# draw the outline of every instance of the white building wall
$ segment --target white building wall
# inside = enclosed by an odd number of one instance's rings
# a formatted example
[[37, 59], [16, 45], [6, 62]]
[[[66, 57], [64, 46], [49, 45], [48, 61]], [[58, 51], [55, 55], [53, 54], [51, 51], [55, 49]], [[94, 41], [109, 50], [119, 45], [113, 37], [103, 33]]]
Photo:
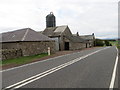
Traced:
[[50, 39], [55, 40], [55, 47], [56, 51], [59, 51], [59, 41], [58, 37], [54, 37], [56, 38], [52, 38]]

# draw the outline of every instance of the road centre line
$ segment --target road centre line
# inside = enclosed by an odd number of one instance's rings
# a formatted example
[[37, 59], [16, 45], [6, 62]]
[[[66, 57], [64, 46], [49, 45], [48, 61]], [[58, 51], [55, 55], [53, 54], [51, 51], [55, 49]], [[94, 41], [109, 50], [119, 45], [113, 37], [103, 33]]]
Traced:
[[116, 46], [117, 54], [116, 59], [114, 67], [112, 76], [109, 88], [109, 90], [113, 90], [115, 81], [116, 74], [118, 61], [118, 50]]
[[19, 88], [26, 85], [27, 84], [28, 84], [41, 78], [50, 74], [63, 68], [75, 63], [89, 56], [101, 51], [106, 49], [110, 47], [106, 47], [106, 48], [101, 49], [86, 55], [75, 59], [66, 63], [65, 63], [53, 68], [41, 73], [26, 79], [14, 84], [7, 87], [2, 90], [4, 90], [8, 89], [13, 90], [17, 88]]

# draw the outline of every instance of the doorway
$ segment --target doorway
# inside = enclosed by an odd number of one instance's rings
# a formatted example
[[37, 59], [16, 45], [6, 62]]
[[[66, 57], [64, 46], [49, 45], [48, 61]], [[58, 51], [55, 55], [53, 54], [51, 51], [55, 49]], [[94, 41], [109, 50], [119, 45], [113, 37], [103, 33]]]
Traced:
[[87, 47], [87, 42], [86, 44], [86, 49]]
[[65, 50], [69, 50], [69, 42], [65, 42]]

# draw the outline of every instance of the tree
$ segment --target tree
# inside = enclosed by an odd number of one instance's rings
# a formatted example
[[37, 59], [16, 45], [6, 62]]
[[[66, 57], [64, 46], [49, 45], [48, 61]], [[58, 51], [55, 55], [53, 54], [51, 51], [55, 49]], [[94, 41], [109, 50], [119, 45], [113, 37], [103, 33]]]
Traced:
[[105, 40], [105, 45], [108, 46], [112, 46], [112, 44], [107, 40]]
[[103, 40], [99, 39], [96, 39], [96, 46], [104, 46], [104, 44], [105, 44]]

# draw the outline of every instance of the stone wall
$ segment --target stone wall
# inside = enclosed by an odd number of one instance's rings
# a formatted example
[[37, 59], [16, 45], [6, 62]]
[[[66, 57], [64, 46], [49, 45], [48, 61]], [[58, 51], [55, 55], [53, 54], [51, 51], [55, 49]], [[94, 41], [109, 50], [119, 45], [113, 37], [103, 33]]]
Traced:
[[2, 52], [2, 60], [11, 59], [17, 58], [23, 56], [22, 54], [22, 50], [21, 49], [17, 50], [19, 49], [3, 49]]
[[51, 49], [51, 53], [55, 53], [55, 42], [53, 41], [41, 41], [35, 42], [37, 41], [33, 42], [16, 42], [2, 43], [2, 49], [9, 49], [7, 50], [12, 49], [17, 49], [17, 50], [21, 49], [22, 51], [23, 56], [27, 56], [39, 54], [43, 53], [47, 53], [48, 47], [52, 48]]
[[19, 42], [5, 42], [3, 43], [2, 44], [2, 49], [20, 49]]
[[86, 43], [76, 43], [70, 42], [70, 50], [80, 50], [86, 48]]
[[20, 48], [22, 49], [23, 53], [24, 56], [35, 55], [36, 54], [47, 53], [48, 51], [48, 47], [52, 48], [51, 49], [51, 53], [55, 53], [55, 43], [56, 42], [52, 41], [47, 42], [49, 41], [45, 42], [20, 42]]

